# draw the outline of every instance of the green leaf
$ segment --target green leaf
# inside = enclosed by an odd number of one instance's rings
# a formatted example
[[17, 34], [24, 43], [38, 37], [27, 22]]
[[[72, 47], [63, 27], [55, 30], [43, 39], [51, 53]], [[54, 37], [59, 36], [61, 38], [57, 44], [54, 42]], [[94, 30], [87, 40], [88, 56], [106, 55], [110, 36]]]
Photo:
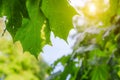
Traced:
[[104, 52], [106, 51], [102, 51], [98, 48], [99, 49], [92, 50], [90, 53], [90, 57], [95, 57], [93, 56], [100, 57], [106, 57], [108, 55]]
[[70, 59], [71, 57], [71, 55], [66, 55], [68, 56], [63, 56], [56, 61], [54, 62], [53, 66], [56, 66], [60, 61], [63, 66], [65, 66]]
[[108, 69], [106, 65], [98, 65], [94, 67], [92, 73], [91, 72], [92, 78], [91, 80], [109, 80], [107, 79], [108, 77], [108, 70], [107, 72]]
[[50, 34], [50, 30], [49, 27], [48, 22], [42, 13], [39, 8], [39, 4], [40, 0], [35, 0], [33, 3], [33, 0], [28, 0], [27, 4], [27, 8], [29, 13], [30, 19], [24, 19], [23, 22], [23, 26], [18, 30], [17, 34], [16, 34], [14, 39], [15, 41], [20, 40], [20, 41], [22, 44], [24, 51], [29, 51], [34, 55], [37, 57], [42, 48], [45, 44], [50, 43], [50, 39], [49, 38]]
[[75, 14], [76, 13], [74, 9], [69, 5], [68, 0], [42, 0], [42, 4], [41, 8], [43, 12], [48, 19], [50, 24], [50, 28], [54, 33], [55, 35], [66, 40], [70, 29], [73, 27], [72, 22], [72, 18]]
[[[58, 76], [58, 80], [66, 80], [68, 75], [71, 74], [69, 75], [73, 75], [71, 76], [75, 78], [76, 74], [78, 70], [76, 67], [74, 62], [71, 62], [67, 64], [68, 65], [64, 67], [64, 71], [59, 75], [61, 76]], [[57, 80], [57, 79], [56, 78], [56, 80]]]
[[24, 17], [29, 18], [29, 17], [26, 7], [26, 0], [1, 0], [0, 3], [1, 1], [0, 8], [0, 16], [7, 16], [8, 21], [6, 25], [7, 29], [13, 37], [14, 37], [17, 31], [21, 26], [22, 22], [22, 18]]

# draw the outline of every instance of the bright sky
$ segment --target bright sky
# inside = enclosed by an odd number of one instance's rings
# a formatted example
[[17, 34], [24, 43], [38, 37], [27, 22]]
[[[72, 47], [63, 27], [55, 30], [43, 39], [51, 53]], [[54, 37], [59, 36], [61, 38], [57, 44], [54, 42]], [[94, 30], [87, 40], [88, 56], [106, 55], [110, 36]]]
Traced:
[[[70, 44], [67, 44], [64, 40], [57, 37], [55, 37], [53, 33], [51, 33], [51, 37], [52, 45], [54, 46], [46, 45], [43, 49], [43, 53], [41, 54], [46, 62], [50, 65], [51, 64], [56, 60], [64, 55], [67, 55], [71, 53], [72, 51], [72, 49], [71, 48], [75, 41], [69, 38], [71, 37], [68, 37], [68, 43]], [[74, 33], [74, 29], [73, 31], [72, 29], [70, 33]]]

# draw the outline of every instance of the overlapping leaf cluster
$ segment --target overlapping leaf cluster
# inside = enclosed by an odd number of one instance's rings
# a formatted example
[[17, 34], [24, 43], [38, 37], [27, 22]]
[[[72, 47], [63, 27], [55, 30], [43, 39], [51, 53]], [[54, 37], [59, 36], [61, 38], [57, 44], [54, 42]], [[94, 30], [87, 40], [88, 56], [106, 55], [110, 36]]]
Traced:
[[22, 44], [24, 51], [29, 51], [34, 55], [37, 57], [39, 53], [42, 49], [42, 47], [46, 44], [50, 44], [50, 33], [52, 30], [55, 34], [55, 35], [60, 37], [66, 40], [67, 37], [70, 29], [72, 28], [72, 16], [76, 13], [74, 9], [70, 6], [67, 0], [63, 0], [59, 1], [55, 0], [0, 0], [0, 16], [7, 16], [6, 24], [6, 28], [10, 33], [12, 36], [15, 42], [19, 40]]

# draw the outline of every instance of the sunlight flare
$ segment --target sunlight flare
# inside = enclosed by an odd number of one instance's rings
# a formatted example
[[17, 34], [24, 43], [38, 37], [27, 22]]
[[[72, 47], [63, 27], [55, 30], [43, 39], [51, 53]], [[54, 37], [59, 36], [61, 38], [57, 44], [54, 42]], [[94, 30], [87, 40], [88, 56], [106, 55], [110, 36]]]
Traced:
[[92, 3], [88, 5], [88, 11], [90, 15], [95, 15], [96, 13], [96, 5]]

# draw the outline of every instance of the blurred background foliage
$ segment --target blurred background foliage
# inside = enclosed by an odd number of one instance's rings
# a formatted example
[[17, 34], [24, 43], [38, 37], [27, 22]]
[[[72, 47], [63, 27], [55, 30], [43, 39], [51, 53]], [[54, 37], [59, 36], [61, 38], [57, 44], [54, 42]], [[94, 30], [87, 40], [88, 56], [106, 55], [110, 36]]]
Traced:
[[38, 59], [38, 60], [32, 55], [28, 52], [23, 52], [22, 46], [21, 45], [19, 41], [15, 43], [13, 43], [12, 39], [7, 31], [3, 34], [5, 35], [3, 37], [2, 34], [4, 31], [5, 26], [4, 21], [1, 17], [0, 22], [0, 31], [1, 35], [0, 40], [0, 80], [45, 80], [45, 79], [48, 75], [46, 70], [48, 67], [48, 66], [44, 61], [40, 55]]
[[[49, 80], [120, 80], [120, 12], [120, 0], [87, 0], [84, 6], [85, 7], [77, 6], [73, 5], [78, 13], [78, 14], [73, 17], [73, 21], [75, 34], [72, 35], [71, 38], [76, 40], [73, 46], [72, 45], [73, 52], [68, 55], [69, 56], [64, 56], [57, 60], [56, 60], [52, 66], [52, 69], [49, 70], [53, 71], [55, 71], [54, 70], [58, 64], [62, 64], [61, 65], [63, 68], [64, 69], [51, 73], [51, 77], [50, 75]], [[108, 1], [106, 5], [104, 2], [106, 1]]]

